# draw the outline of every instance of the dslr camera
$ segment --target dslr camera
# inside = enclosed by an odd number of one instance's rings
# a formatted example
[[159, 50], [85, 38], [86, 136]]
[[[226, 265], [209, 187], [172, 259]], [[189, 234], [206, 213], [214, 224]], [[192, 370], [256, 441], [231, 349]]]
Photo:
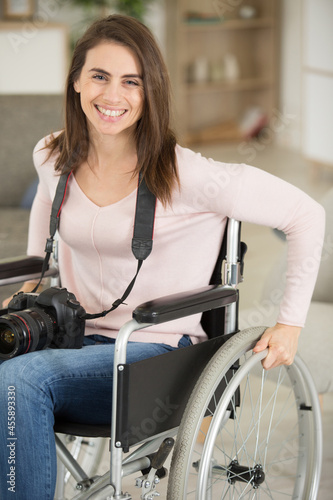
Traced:
[[85, 324], [84, 316], [85, 310], [76, 299], [75, 295], [60, 287], [52, 287], [38, 294], [19, 292], [13, 297], [8, 306], [8, 313], [0, 317], [0, 359], [9, 359], [22, 354], [48, 348], [55, 348], [78, 349], [82, 347], [83, 343]]

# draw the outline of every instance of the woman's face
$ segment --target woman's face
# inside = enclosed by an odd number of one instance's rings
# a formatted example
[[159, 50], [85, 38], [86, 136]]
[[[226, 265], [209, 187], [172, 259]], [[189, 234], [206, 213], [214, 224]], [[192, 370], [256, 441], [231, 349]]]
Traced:
[[94, 137], [101, 136], [114, 136], [131, 137], [138, 121], [142, 116], [144, 93], [141, 67], [132, 52], [126, 47], [110, 42], [103, 42], [86, 52], [86, 59], [79, 78], [74, 84], [74, 88], [80, 95], [82, 109], [86, 116], [89, 132]]

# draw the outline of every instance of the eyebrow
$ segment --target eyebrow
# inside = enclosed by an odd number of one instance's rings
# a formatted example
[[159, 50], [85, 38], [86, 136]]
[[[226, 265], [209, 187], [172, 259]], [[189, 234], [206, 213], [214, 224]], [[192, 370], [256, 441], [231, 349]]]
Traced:
[[[90, 72], [96, 72], [104, 74], [107, 76], [112, 76], [110, 73], [102, 69], [98, 68], [93, 68], [88, 71]], [[124, 78], [138, 78], [142, 80], [142, 76], [138, 74], [126, 74], [121, 76]]]

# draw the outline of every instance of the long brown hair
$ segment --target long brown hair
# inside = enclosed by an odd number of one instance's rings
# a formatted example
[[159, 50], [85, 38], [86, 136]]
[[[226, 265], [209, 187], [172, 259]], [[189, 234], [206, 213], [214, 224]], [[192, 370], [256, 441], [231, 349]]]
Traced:
[[89, 144], [89, 137], [86, 118], [80, 103], [80, 96], [74, 91], [74, 83], [79, 77], [85, 63], [87, 51], [105, 41], [117, 43], [130, 49], [141, 65], [144, 91], [144, 99], [143, 114], [137, 124], [135, 137], [138, 161], [135, 173], [141, 172], [149, 189], [163, 204], [170, 203], [173, 190], [179, 182], [175, 152], [176, 138], [170, 127], [170, 85], [168, 73], [162, 55], [152, 34], [148, 28], [136, 19], [127, 16], [117, 15], [112, 15], [106, 18], [94, 22], [78, 42], [74, 51], [66, 85], [65, 102], [65, 129], [57, 136], [52, 138], [47, 147], [50, 152], [49, 157], [55, 153], [57, 154], [55, 169], [64, 173], [77, 168], [81, 163], [87, 159]]

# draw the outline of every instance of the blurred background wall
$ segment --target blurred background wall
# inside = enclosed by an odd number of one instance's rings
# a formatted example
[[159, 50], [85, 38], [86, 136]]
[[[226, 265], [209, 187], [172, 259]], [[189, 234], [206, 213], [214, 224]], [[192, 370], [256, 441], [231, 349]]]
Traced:
[[[165, 55], [173, 86], [174, 122], [181, 144], [200, 150], [219, 159], [256, 163], [261, 153], [275, 148], [291, 151], [308, 160], [307, 167], [319, 166], [330, 181], [333, 152], [331, 133], [333, 126], [333, 32], [330, 27], [333, 16], [333, 1], [326, 0], [71, 0], [0, 0], [0, 208], [28, 206], [36, 180], [31, 158], [33, 147], [41, 137], [60, 129], [63, 122], [63, 88], [69, 61], [76, 40], [96, 17], [114, 12], [134, 13], [152, 29]], [[283, 165], [278, 163], [276, 174], [284, 175]]]
[[[140, 15], [157, 37], [168, 64], [174, 89], [175, 113], [175, 125], [184, 144], [238, 144], [239, 150], [249, 151], [247, 143], [260, 138], [262, 144], [274, 143], [281, 147], [298, 151], [318, 164], [333, 164], [333, 149], [330, 133], [333, 127], [333, 60], [331, 56], [333, 45], [333, 35], [329, 20], [333, 18], [333, 3], [329, 0], [149, 0], [142, 0], [143, 9]], [[11, 175], [1, 176], [0, 206], [17, 205], [35, 176], [31, 163], [31, 152], [38, 138], [62, 127], [62, 91], [71, 51], [76, 39], [90, 22], [99, 15], [126, 9], [132, 2], [105, 0], [96, 3], [89, 0], [2, 0], [0, 12], [0, 172], [10, 171]]]

